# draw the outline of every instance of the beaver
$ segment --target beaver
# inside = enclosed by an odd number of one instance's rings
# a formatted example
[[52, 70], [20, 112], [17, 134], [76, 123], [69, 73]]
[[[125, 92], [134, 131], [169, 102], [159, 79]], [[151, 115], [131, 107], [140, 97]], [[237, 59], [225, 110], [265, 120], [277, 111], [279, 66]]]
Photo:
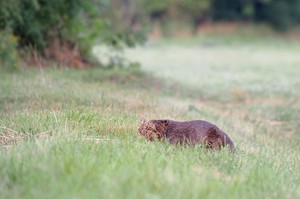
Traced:
[[214, 150], [219, 150], [224, 147], [228, 146], [232, 150], [230, 151], [235, 151], [235, 147], [233, 142], [229, 136], [223, 131], [215, 125], [207, 121], [202, 120], [186, 121], [183, 122], [166, 119], [164, 120], [149, 120], [151, 121], [142, 120], [138, 129], [140, 134], [150, 141], [166, 139], [170, 144], [186, 144], [191, 146], [195, 146], [197, 144], [203, 144], [206, 148]]

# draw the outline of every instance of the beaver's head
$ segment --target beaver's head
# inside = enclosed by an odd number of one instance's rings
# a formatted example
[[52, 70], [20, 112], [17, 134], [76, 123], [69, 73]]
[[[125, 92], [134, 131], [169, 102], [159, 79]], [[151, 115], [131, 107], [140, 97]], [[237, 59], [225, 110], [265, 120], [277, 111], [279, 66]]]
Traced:
[[152, 120], [148, 121], [145, 119], [141, 119], [139, 129], [139, 133], [143, 136], [149, 141], [160, 140], [165, 136], [168, 125], [168, 121], [166, 120]]

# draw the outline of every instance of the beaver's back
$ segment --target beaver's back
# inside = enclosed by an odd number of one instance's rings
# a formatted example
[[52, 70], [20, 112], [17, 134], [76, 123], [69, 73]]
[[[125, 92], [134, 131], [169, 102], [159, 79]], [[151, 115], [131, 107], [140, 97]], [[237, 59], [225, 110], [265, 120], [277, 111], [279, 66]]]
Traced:
[[202, 120], [197, 120], [180, 122], [171, 120], [168, 120], [168, 127], [166, 135], [167, 139], [172, 143], [188, 143], [194, 145], [199, 143], [203, 143], [207, 145], [212, 148], [220, 148], [228, 145], [232, 149], [234, 150], [234, 145], [232, 141], [228, 135], [223, 131], [215, 125], [209, 122]]

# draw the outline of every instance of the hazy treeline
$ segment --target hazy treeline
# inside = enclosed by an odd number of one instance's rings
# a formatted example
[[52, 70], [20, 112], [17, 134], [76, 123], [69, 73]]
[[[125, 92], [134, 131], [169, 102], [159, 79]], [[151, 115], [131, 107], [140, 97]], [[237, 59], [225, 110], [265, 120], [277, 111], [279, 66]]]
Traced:
[[131, 4], [136, 5], [136, 13], [140, 15], [139, 18], [143, 17], [147, 17], [153, 20], [170, 21], [185, 21], [193, 24], [198, 25], [204, 22], [227, 21], [235, 21], [259, 23], [266, 23], [278, 30], [286, 30], [300, 23], [300, 0], [163, 0], [165, 1], [157, 0], [117, 0], [127, 5]]

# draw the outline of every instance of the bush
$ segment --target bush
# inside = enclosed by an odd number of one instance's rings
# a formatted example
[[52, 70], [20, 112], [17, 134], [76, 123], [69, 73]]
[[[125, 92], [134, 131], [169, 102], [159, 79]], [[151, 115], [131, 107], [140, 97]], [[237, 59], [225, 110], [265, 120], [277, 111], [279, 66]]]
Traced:
[[31, 45], [39, 49], [46, 47], [50, 40], [57, 37], [60, 38], [65, 38], [68, 33], [68, 29], [69, 25], [78, 19], [77, 17], [82, 7], [82, 1], [78, 0], [50, 0], [52, 1], [44, 0], [12, 0], [10, 1], [1, 1], [1, 9], [0, 16], [1, 20], [0, 27], [1, 29], [6, 28], [11, 28], [16, 36], [17, 36], [21, 39], [19, 41], [21, 46], [26, 46]]
[[[116, 6], [120, 0], [114, 0], [110, 1], [104, 0], [90, 0], [86, 1], [76, 0], [16, 0], [4, 1], [0, 0], [0, 30], [11, 29], [15, 35], [19, 38], [19, 47], [23, 48], [28, 46], [32, 49], [36, 49], [40, 55], [45, 58], [61, 62], [66, 65], [75, 65], [75, 67], [82, 67], [90, 57], [91, 48], [97, 43], [104, 43], [114, 48], [120, 48], [123, 46], [133, 46], [138, 42], [144, 40], [144, 35], [142, 31], [138, 32], [131, 29], [130, 24], [126, 24], [124, 27], [118, 28], [121, 23], [115, 23], [118, 18], [111, 14], [117, 12]], [[121, 19], [126, 18], [120, 14], [118, 17]], [[127, 4], [122, 7], [126, 8]]]

